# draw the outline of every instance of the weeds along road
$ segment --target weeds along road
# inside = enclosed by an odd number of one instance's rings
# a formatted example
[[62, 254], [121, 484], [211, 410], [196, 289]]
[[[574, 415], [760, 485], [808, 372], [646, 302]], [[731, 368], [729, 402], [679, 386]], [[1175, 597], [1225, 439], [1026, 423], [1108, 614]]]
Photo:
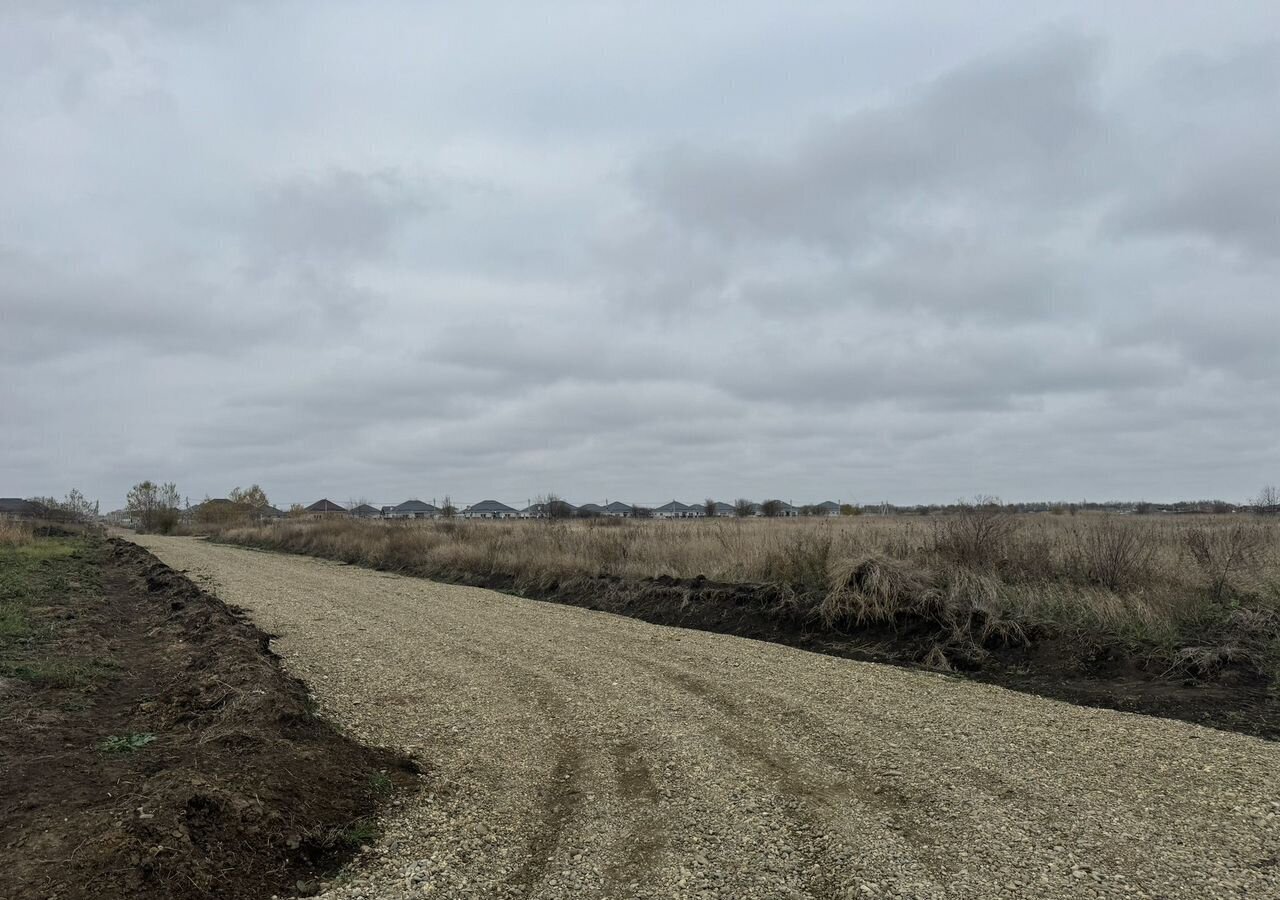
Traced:
[[214, 545], [191, 538], [139, 537], [161, 559], [254, 615], [294, 673], [310, 683], [324, 712], [364, 741], [413, 749], [428, 768], [430, 791], [397, 806], [381, 841], [354, 874], [328, 888], [334, 898], [465, 897], [604, 898], [642, 897], [1177, 898], [1280, 898], [1280, 745], [1172, 721], [1087, 709], [939, 676], [832, 658], [737, 638], [659, 627], [603, 614], [298, 557]]

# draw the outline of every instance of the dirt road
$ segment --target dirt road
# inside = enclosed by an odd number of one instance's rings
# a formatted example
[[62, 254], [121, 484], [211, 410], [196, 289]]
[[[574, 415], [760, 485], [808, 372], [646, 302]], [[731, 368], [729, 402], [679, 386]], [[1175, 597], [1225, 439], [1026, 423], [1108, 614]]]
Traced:
[[208, 544], [194, 539], [147, 537], [138, 541], [227, 601], [250, 609], [293, 671], [311, 684], [324, 712], [365, 741], [416, 749], [430, 771], [434, 793], [399, 806], [381, 843], [358, 874], [330, 888], [332, 898], [467, 897], [608, 898], [638, 897], [1173, 898], [1280, 898], [1280, 745], [1176, 722], [1077, 707], [944, 677], [832, 658], [731, 637], [658, 627], [603, 614], [313, 560]]

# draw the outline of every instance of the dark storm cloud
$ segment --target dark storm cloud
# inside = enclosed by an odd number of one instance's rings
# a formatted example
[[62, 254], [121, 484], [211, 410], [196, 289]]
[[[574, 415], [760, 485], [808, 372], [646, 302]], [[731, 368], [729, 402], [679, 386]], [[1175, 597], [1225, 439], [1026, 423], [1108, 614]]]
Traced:
[[990, 20], [934, 8], [741, 3], [733, 15], [657, 3], [641, 19], [589, 4], [451, 6], [392, 3], [358, 11], [341, 3], [174, 4], [118, 2], [8, 5], [0, 17], [0, 413], [0, 493], [58, 493], [75, 484], [114, 506], [139, 477], [175, 478], [194, 498], [256, 480], [281, 504], [317, 498], [496, 497], [515, 502], [552, 490], [576, 500], [622, 497], [640, 502], [772, 494], [795, 499], [946, 499], [986, 491], [1017, 497], [1244, 495], [1276, 475], [1274, 286], [1280, 273], [1276, 26], [1266, 5], [1241, 4], [1206, 18], [1162, 3], [1127, 12], [1010, 6]]

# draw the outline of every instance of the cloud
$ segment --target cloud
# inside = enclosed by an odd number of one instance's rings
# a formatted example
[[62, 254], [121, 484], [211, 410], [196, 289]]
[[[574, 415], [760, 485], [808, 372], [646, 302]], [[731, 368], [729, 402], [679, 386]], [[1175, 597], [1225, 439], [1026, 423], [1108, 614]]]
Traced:
[[1053, 206], [1072, 205], [1103, 188], [1096, 173], [1106, 149], [1103, 137], [1107, 124], [1095, 98], [1101, 55], [1097, 42], [1071, 36], [1053, 36], [1012, 52], [975, 62], [919, 88], [905, 102], [859, 111], [815, 130], [782, 155], [676, 147], [646, 161], [638, 169], [636, 182], [656, 213], [669, 217], [693, 232], [712, 233], [728, 239], [779, 239], [812, 243], [842, 254], [873, 248], [887, 236], [924, 224], [945, 225], [960, 201], [1002, 207], [1032, 201]]
[[905, 6], [739, 4], [734, 14], [659, 2], [640, 21], [604, 8], [387, 4], [357, 13], [342, 4], [171, 4], [123, 2], [9, 5], [0, 26], [0, 381], [2, 493], [62, 493], [73, 484], [116, 506], [133, 480], [171, 477], [195, 497], [258, 481], [279, 501], [420, 496], [519, 500], [552, 490], [575, 500], [621, 497], [640, 502], [774, 494], [794, 499], [941, 500], [982, 492], [1015, 497], [1245, 495], [1272, 479], [1280, 428], [1268, 411], [1280, 386], [1271, 337], [1280, 244], [1275, 125], [1258, 113], [1280, 97], [1277, 28], [1265, 7], [1236, 6], [1209, 22], [1163, 4], [1142, 15], [1022, 6], [979, 24], [970, 13], [917, 15]]
[[241, 236], [247, 253], [257, 270], [268, 270], [287, 263], [332, 267], [376, 259], [388, 253], [401, 230], [428, 210], [435, 201], [428, 189], [392, 171], [364, 172], [337, 170], [314, 176], [296, 177], [261, 191]]

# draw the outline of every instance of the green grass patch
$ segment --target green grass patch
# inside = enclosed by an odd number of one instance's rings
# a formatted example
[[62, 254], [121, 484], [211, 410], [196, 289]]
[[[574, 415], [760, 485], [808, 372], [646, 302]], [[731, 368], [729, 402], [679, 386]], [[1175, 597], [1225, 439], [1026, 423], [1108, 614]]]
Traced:
[[97, 746], [101, 752], [111, 754], [120, 754], [131, 753], [143, 748], [155, 741], [155, 736], [150, 733], [133, 733], [127, 735], [107, 737]]
[[57, 619], [45, 611], [69, 608], [77, 597], [96, 592], [100, 587], [96, 551], [84, 538], [36, 537], [30, 543], [0, 546], [0, 675], [55, 687], [80, 687], [111, 666], [109, 661], [56, 656], [40, 648], [56, 636]]

